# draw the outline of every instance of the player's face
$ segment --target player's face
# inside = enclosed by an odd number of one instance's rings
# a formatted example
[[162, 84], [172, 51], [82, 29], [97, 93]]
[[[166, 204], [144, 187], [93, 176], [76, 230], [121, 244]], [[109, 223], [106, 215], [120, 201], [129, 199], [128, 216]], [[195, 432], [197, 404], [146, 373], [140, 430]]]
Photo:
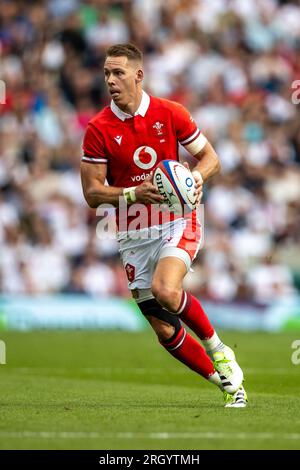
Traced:
[[126, 109], [127, 105], [135, 100], [138, 90], [137, 85], [141, 82], [142, 76], [141, 68], [137, 62], [129, 60], [127, 57], [122, 56], [118, 57], [107, 57], [104, 66], [105, 81], [111, 96], [116, 105], [122, 109]]

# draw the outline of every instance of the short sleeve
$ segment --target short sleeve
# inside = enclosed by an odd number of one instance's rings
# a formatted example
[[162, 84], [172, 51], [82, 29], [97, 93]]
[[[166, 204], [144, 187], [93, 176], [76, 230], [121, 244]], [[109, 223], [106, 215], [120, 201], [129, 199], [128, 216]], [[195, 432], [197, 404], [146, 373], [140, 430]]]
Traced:
[[177, 138], [181, 145], [185, 147], [187, 151], [193, 155], [195, 155], [203, 149], [207, 142], [206, 138], [199, 129], [190, 113], [181, 105], [177, 103], [174, 103], [173, 112], [173, 119], [175, 126], [176, 130]]
[[107, 157], [104, 151], [104, 147], [101, 135], [97, 130], [92, 124], [88, 124], [83, 140], [83, 152], [82, 161], [89, 163], [107, 163]]

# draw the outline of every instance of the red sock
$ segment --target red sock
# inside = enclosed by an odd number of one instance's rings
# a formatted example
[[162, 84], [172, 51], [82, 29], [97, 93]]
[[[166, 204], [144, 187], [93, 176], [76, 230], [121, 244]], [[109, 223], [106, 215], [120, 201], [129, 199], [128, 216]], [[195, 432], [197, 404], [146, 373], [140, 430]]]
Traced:
[[206, 378], [215, 372], [212, 362], [202, 346], [182, 327], [181, 327], [176, 337], [171, 340], [162, 342], [161, 343], [170, 353], [173, 356], [194, 371]]
[[214, 332], [214, 329], [209, 320], [207, 316], [201, 306], [200, 302], [193, 296], [189, 293], [183, 291], [182, 296], [181, 303], [177, 313], [179, 314], [179, 317], [191, 330], [195, 332], [197, 336], [201, 339], [207, 339], [211, 338]]

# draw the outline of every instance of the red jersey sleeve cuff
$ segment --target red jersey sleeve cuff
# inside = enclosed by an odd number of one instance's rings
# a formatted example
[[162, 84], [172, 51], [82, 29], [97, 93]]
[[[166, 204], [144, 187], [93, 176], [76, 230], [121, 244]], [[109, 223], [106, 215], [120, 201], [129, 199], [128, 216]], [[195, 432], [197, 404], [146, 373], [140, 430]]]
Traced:
[[197, 131], [192, 135], [188, 138], [183, 141], [179, 141], [191, 155], [195, 155], [201, 151], [205, 146], [207, 142], [207, 140], [205, 136], [201, 133], [199, 129], [197, 129]]
[[106, 158], [100, 157], [92, 157], [84, 155], [82, 157], [82, 161], [84, 162], [97, 164], [102, 163], [107, 163], [108, 160]]
[[179, 140], [180, 144], [183, 145], [187, 145], [193, 142], [200, 134], [200, 130], [197, 128], [195, 132], [187, 138], [186, 138], [183, 140]]

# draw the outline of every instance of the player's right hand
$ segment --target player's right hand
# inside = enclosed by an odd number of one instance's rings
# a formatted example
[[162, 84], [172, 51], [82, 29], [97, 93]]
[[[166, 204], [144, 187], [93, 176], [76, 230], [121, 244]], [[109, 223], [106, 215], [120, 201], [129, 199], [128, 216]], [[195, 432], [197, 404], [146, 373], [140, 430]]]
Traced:
[[160, 195], [158, 191], [152, 182], [152, 175], [150, 175], [146, 177], [145, 181], [136, 187], [135, 192], [136, 198], [136, 202], [147, 203], [154, 203], [159, 204], [164, 202], [164, 198]]

